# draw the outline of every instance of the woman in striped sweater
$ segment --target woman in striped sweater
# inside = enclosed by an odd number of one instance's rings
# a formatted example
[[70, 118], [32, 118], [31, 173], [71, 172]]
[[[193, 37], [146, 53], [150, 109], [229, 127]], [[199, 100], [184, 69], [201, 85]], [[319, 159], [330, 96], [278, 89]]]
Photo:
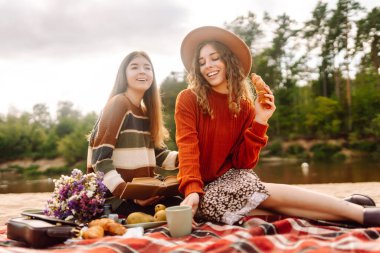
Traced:
[[130, 213], [139, 211], [147, 213], [154, 214], [154, 205], [159, 202], [167, 206], [179, 204], [182, 199], [174, 197], [164, 199], [158, 196], [143, 200], [137, 199], [125, 199], [126, 182], [130, 182], [135, 177], [153, 177], [155, 167], [159, 166], [171, 170], [175, 170], [178, 162], [177, 152], [167, 150], [164, 141], [168, 135], [162, 120], [161, 101], [151, 60], [145, 52], [135, 51], [126, 56], [120, 65], [112, 92], [90, 136], [87, 164], [88, 171], [99, 171], [104, 173], [104, 183], [109, 191], [106, 202], [112, 204], [112, 211], [126, 216]]

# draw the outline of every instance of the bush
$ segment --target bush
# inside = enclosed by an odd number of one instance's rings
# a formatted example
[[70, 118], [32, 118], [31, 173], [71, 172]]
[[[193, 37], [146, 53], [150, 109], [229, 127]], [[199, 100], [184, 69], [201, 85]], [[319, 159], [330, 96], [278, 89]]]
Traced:
[[41, 170], [40, 172], [39, 170], [39, 166], [34, 164], [32, 165], [31, 165], [23, 170], [22, 173], [23, 175], [28, 177], [33, 176], [38, 176], [42, 174]]
[[377, 149], [377, 143], [376, 141], [368, 140], [360, 140], [352, 142], [349, 144], [349, 148], [360, 151], [368, 152], [369, 153], [375, 152]]
[[282, 147], [282, 143], [279, 141], [275, 141], [270, 145], [268, 145], [267, 149], [269, 152], [268, 156], [269, 155], [274, 156], [281, 156], [283, 153]]
[[332, 160], [338, 161], [342, 161], [346, 159], [346, 155], [342, 154], [344, 153], [339, 152], [337, 153], [336, 153], [332, 156]]
[[70, 175], [71, 171], [71, 169], [67, 167], [51, 167], [47, 169], [44, 174], [49, 176], [60, 175], [64, 174], [65, 175]]
[[24, 170], [25, 169], [21, 166], [14, 164], [12, 164], [6, 168], [6, 171], [12, 171], [18, 174], [22, 174]]
[[373, 118], [368, 129], [366, 130], [371, 134], [372, 134], [376, 137], [380, 138], [380, 114], [376, 114], [375, 118]]
[[297, 144], [293, 145], [292, 145], [287, 148], [286, 153], [290, 155], [293, 155], [300, 158], [305, 158], [307, 156], [306, 151], [301, 145]]
[[87, 173], [87, 160], [82, 160], [74, 164], [74, 167], [80, 170], [84, 173]]
[[313, 159], [316, 160], [328, 160], [333, 159], [334, 155], [338, 153], [341, 149], [341, 147], [335, 145], [323, 143], [319, 143], [321, 144], [317, 144], [311, 147], [310, 151], [313, 152]]

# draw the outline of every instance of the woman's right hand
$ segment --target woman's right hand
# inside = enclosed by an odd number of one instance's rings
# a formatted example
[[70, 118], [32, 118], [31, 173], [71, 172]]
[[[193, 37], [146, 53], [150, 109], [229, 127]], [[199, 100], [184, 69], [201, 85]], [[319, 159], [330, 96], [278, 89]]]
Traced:
[[192, 212], [193, 218], [198, 208], [199, 202], [199, 194], [197, 193], [190, 193], [181, 203], [180, 205], [183, 206], [191, 206], [192, 208]]
[[266, 125], [269, 119], [270, 119], [274, 112], [276, 108], [275, 103], [275, 98], [269, 86], [265, 84], [265, 83], [260, 76], [259, 76], [254, 73], [252, 73], [251, 78], [252, 78], [252, 82], [255, 83], [255, 88], [258, 95], [257, 99], [255, 101], [255, 121], [261, 124]]

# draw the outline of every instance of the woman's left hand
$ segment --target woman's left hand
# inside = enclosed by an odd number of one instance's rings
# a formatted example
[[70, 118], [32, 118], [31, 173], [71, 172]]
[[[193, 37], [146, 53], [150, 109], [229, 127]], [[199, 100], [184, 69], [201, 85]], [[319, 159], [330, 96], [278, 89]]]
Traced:
[[195, 193], [190, 193], [181, 203], [180, 205], [183, 206], [188, 206], [192, 207], [192, 212], [193, 218], [198, 208], [199, 202], [199, 194], [194, 192]]
[[273, 114], [276, 108], [275, 103], [275, 98], [272, 91], [271, 90], [268, 85], [265, 85], [265, 89], [267, 92], [264, 96], [266, 97], [266, 101], [263, 104], [258, 102], [258, 99], [255, 100], [255, 121], [261, 124], [266, 125], [268, 121]]

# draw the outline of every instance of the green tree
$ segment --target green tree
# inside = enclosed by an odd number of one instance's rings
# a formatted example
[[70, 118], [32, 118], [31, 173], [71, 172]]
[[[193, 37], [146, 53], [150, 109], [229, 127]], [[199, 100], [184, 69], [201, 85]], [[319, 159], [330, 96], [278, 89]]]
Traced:
[[73, 103], [68, 101], [60, 101], [62, 102], [58, 102], [57, 117], [57, 122], [55, 130], [58, 137], [61, 138], [73, 132], [75, 128], [77, 121], [81, 116], [80, 112], [79, 111], [74, 109], [73, 107]]
[[[282, 130], [287, 131], [288, 129], [281, 124], [289, 125], [289, 120], [291, 120], [298, 111], [288, 110], [288, 108], [296, 108], [297, 96], [288, 96], [294, 88], [297, 81], [298, 74], [302, 71], [299, 63], [303, 61], [294, 54], [299, 45], [295, 41], [297, 36], [298, 30], [293, 26], [297, 23], [285, 14], [279, 16], [273, 21], [275, 26], [274, 35], [272, 42], [272, 46], [265, 51], [267, 57], [261, 57], [261, 60], [267, 61], [267, 68], [270, 72], [271, 78], [268, 80], [264, 79], [271, 87], [274, 91], [278, 99], [276, 99], [277, 109], [271, 121], [275, 127], [275, 132], [277, 136], [281, 135]], [[269, 74], [258, 72], [259, 74], [265, 76]]]
[[33, 107], [33, 112], [31, 116], [31, 122], [32, 124], [36, 124], [44, 128], [44, 129], [48, 129], [51, 126], [52, 122], [51, 116], [49, 112], [49, 108], [44, 104], [35, 104]]
[[376, 73], [372, 72], [366, 72], [364, 71], [357, 74], [354, 82], [353, 83], [353, 92], [352, 96], [353, 98], [352, 111], [353, 125], [352, 132], [361, 137], [365, 137], [368, 133], [372, 133], [372, 131], [366, 131], [373, 120], [380, 111], [380, 85], [379, 87], [380, 79], [380, 75]]
[[[309, 60], [315, 60], [316, 57], [321, 63], [319, 70], [319, 82], [314, 82], [315, 92], [316, 96], [330, 96], [331, 92], [331, 83], [328, 77], [332, 71], [333, 67], [332, 58], [333, 58], [332, 47], [330, 42], [327, 37], [328, 31], [328, 18], [329, 12], [327, 8], [327, 4], [319, 0], [316, 6], [312, 12], [312, 18], [304, 23], [304, 26], [302, 30], [303, 39], [305, 39], [306, 43], [306, 55]], [[317, 55], [312, 53], [316, 50]], [[309, 58], [313, 55], [313, 59]]]
[[263, 31], [261, 30], [260, 25], [256, 20], [256, 16], [253, 12], [249, 11], [247, 15], [248, 16], [239, 16], [229, 23], [225, 23], [225, 28], [233, 32], [243, 39], [248, 46], [251, 50], [254, 45], [255, 40], [256, 41], [264, 35]]
[[172, 72], [171, 75], [166, 78], [160, 86], [160, 89], [162, 96], [164, 115], [164, 119], [165, 125], [168, 130], [170, 135], [170, 139], [167, 143], [168, 148], [172, 150], [176, 150], [177, 148], [175, 141], [175, 131], [176, 131], [174, 118], [175, 104], [177, 96], [179, 92], [187, 87], [187, 83], [183, 80], [184, 78], [182, 73], [178, 73]]
[[[29, 134], [31, 150], [30, 149], [31, 157], [34, 159], [52, 157], [50, 156], [57, 153], [53, 151], [57, 148], [50, 150], [49, 154], [46, 154], [47, 150], [44, 148], [47, 146], [43, 145], [47, 142], [49, 135], [49, 131], [53, 124], [51, 118], [48, 107], [44, 104], [37, 104], [33, 106], [33, 111], [31, 115], [30, 121], [30, 125]], [[48, 147], [53, 149], [53, 146]]]
[[8, 114], [5, 121], [1, 124], [0, 129], [0, 160], [4, 161], [21, 158], [22, 157], [31, 157], [32, 148], [30, 134], [31, 133], [30, 120], [31, 117], [29, 113], [23, 113], [18, 118], [17, 116]]
[[346, 94], [345, 99], [345, 104], [347, 112], [347, 126], [349, 132], [352, 127], [352, 122], [351, 107], [352, 103], [351, 86], [350, 75], [349, 77], [350, 69], [350, 63], [352, 60], [353, 52], [353, 48], [349, 42], [352, 37], [352, 33], [355, 23], [354, 19], [362, 8], [358, 2], [354, 0], [338, 0], [336, 8], [332, 12], [332, 16], [329, 21], [329, 38], [333, 43], [335, 52], [335, 56], [342, 52], [344, 58], [344, 62], [342, 64], [344, 65], [346, 74], [346, 81], [345, 90]]
[[342, 120], [340, 118], [341, 112], [341, 108], [338, 101], [329, 98], [323, 97], [317, 97], [309, 110], [308, 114], [306, 116], [306, 120], [305, 124], [309, 129], [311, 133], [315, 133], [317, 137], [321, 138], [325, 138], [336, 137], [341, 133], [342, 124]]
[[58, 152], [65, 160], [69, 164], [73, 164], [79, 161], [86, 160], [87, 156], [87, 152], [88, 146], [87, 136], [93, 127], [94, 123], [97, 119], [97, 115], [95, 113], [91, 113], [82, 118], [77, 118], [77, 122], [73, 130], [73, 131], [61, 138], [58, 142]]
[[292, 52], [298, 47], [293, 42], [296, 37], [298, 30], [292, 27], [292, 26], [296, 24], [288, 15], [284, 14], [277, 17], [274, 21], [275, 29], [273, 33], [272, 46], [269, 50], [270, 61], [268, 63], [278, 70], [272, 74], [278, 75], [274, 77], [274, 82], [272, 85], [276, 88], [284, 85], [286, 80], [292, 78], [290, 68], [294, 59], [294, 55]]
[[369, 127], [367, 129], [368, 133], [369, 133], [378, 138], [379, 140], [380, 138], [380, 113], [379, 113], [375, 115], [375, 116], [372, 120]]
[[[379, 23], [380, 17], [380, 8], [375, 6], [372, 11], [368, 13], [366, 17], [357, 21], [357, 26], [358, 28], [356, 36], [356, 51], [364, 51], [365, 54], [362, 61], [362, 65], [372, 66], [373, 69], [376, 73], [380, 67], [380, 21]], [[370, 53], [365, 52], [365, 48], [370, 44]]]

